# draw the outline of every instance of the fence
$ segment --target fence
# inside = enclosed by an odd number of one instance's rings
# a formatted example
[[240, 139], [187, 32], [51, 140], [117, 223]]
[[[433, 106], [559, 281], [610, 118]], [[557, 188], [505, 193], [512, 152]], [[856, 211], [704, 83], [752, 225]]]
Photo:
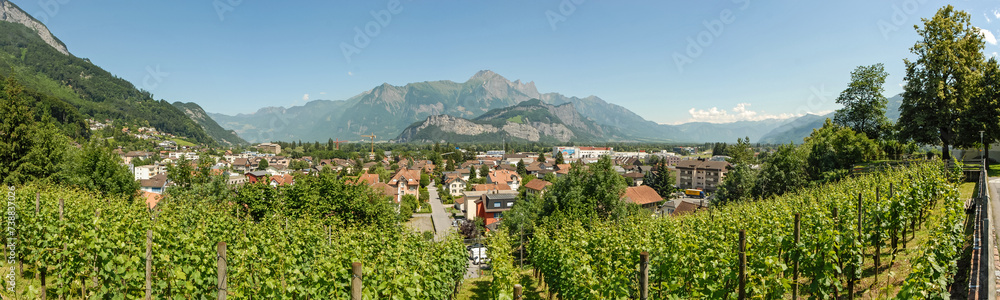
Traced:
[[992, 261], [990, 237], [990, 224], [989, 220], [990, 198], [988, 190], [988, 175], [985, 164], [979, 168], [977, 176], [978, 193], [972, 199], [969, 209], [972, 213], [971, 217], [974, 223], [974, 231], [972, 243], [972, 253], [970, 261], [970, 270], [968, 286], [969, 288], [968, 299], [991, 299], [989, 293], [991, 281], [989, 279], [992, 268]]

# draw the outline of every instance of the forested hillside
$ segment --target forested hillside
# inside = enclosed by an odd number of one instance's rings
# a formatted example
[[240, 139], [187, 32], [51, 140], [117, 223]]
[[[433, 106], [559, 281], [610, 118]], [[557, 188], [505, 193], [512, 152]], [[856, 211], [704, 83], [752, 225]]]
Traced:
[[85, 135], [83, 119], [90, 118], [101, 120], [109, 119], [130, 124], [154, 127], [164, 132], [186, 137], [199, 143], [214, 144], [212, 138], [198, 125], [177, 108], [163, 100], [154, 100], [151, 93], [136, 88], [132, 83], [117, 77], [84, 59], [61, 53], [47, 44], [31, 29], [19, 24], [0, 22], [0, 75], [13, 76], [30, 91], [43, 95], [45, 100], [34, 105], [41, 108], [58, 121], [69, 135]]

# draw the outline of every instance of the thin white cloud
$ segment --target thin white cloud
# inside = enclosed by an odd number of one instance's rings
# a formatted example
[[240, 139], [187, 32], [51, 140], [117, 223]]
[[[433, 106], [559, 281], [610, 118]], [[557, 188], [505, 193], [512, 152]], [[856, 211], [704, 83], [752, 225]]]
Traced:
[[328, 93], [324, 92], [320, 92], [320, 95], [325, 95]]
[[353, 76], [354, 75], [352, 71], [348, 71], [347, 73], [349, 76]]
[[993, 33], [987, 29], [979, 28], [981, 35], [983, 35], [984, 39], [985, 42], [990, 44], [993, 45], [997, 45], [997, 40]]
[[308, 101], [310, 97], [309, 94], [304, 94], [303, 98], [301, 99], [304, 101]]
[[992, 21], [989, 16], [990, 15], [984, 12], [984, 17], [987, 22], [987, 23], [991, 23]]
[[992, 12], [995, 18], [1000, 19], [1000, 9], [994, 9], [993, 12]]
[[716, 107], [706, 110], [702, 109], [692, 108], [688, 111], [692, 118], [680, 123], [695, 122], [722, 123], [730, 123], [740, 121], [757, 121], [769, 119], [787, 119], [801, 116], [801, 115], [785, 113], [781, 114], [768, 114], [762, 111], [761, 112], [750, 110], [751, 103], [739, 103], [729, 111]]

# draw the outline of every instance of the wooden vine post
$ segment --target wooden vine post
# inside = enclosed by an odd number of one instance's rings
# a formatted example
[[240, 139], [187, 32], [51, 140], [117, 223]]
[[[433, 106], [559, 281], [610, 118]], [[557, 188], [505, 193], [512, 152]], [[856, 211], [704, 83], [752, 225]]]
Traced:
[[519, 284], [515, 284], [514, 287], [513, 296], [513, 300], [521, 300], [522, 298], [522, 286]]
[[145, 300], [151, 300], [152, 292], [151, 278], [152, 274], [152, 230], [147, 230], [146, 242], [145, 271]]
[[227, 275], [227, 267], [226, 244], [225, 242], [218, 242], [217, 247], [217, 300], [225, 300], [227, 295], [228, 288]]
[[[880, 215], [879, 213], [875, 213], [875, 222], [876, 226], [874, 234], [875, 234], [875, 251], [873, 259], [874, 259], [874, 281], [877, 285], [880, 263], [880, 247], [882, 242], [881, 237], [881, 229], [882, 227]], [[880, 203], [880, 187], [876, 187], [876, 203]]]
[[[797, 250], [796, 250], [794, 255], [796, 256], [793, 262], [793, 275], [792, 298], [793, 300], [797, 300], [799, 284], [798, 276], [799, 274], [799, 262], [800, 256]], [[799, 213], [796, 213], [794, 220], [794, 236], [795, 248], [797, 249], [798, 245], [800, 241], [800, 232], [801, 218]]]
[[353, 262], [352, 265], [351, 293], [351, 300], [362, 300], [362, 296], [363, 282], [362, 280], [363, 276], [363, 270], [361, 262]]
[[740, 230], [739, 235], [739, 284], [738, 282], [739, 295], [738, 299], [743, 300], [747, 299], [746, 290], [746, 255], [745, 251], [746, 245], [746, 241], [745, 230]]
[[[64, 207], [65, 203], [63, 198], [59, 198], [59, 218], [60, 224], [59, 228], [60, 232], [60, 237], [62, 237], [62, 223], [64, 220]], [[59, 280], [58, 289], [58, 293], [59, 299], [63, 299], [63, 285], [62, 278], [60, 277], [57, 279]], [[66, 251], [66, 247], [64, 242], [62, 250], [64, 254]], [[62, 257], [59, 260], [59, 265], [62, 265]]]
[[639, 275], [640, 295], [640, 300], [648, 300], [648, 291], [649, 261], [649, 253], [645, 251], [640, 253]]

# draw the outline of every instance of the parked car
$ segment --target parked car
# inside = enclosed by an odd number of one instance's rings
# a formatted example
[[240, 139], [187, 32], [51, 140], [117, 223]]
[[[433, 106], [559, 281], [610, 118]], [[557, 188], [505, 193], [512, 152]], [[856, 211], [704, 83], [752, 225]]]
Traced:
[[487, 247], [478, 247], [470, 249], [470, 258], [474, 265], [484, 264], [489, 261], [487, 254]]
[[483, 244], [479, 243], [473, 243], [475, 244], [467, 245], [467, 251], [472, 251], [470, 250], [474, 248], [485, 247]]

